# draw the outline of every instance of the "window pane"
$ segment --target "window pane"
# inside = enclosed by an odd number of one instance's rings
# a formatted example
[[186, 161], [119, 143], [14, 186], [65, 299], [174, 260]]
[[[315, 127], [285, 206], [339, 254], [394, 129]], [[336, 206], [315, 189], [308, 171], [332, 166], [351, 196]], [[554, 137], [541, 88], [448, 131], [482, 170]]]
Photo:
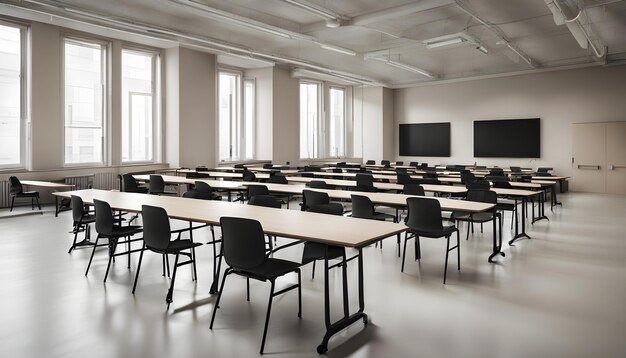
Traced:
[[320, 85], [313, 83], [300, 83], [300, 158], [318, 158], [319, 129], [320, 109]]
[[20, 29], [12, 27], [0, 25], [0, 166], [12, 166], [21, 164], [21, 60], [21, 36]]
[[345, 156], [345, 93], [343, 89], [331, 88], [330, 93], [330, 156]]
[[154, 99], [154, 82], [155, 75], [154, 71], [155, 55], [151, 53], [140, 53], [135, 51], [123, 50], [122, 55], [122, 161], [126, 162], [133, 161], [154, 161], [153, 153], [154, 143], [154, 134], [153, 127], [155, 122]]
[[240, 159], [239, 149], [240, 143], [239, 139], [241, 135], [239, 121], [239, 81], [240, 75], [223, 72], [219, 74], [219, 81], [218, 85], [219, 89], [219, 105], [218, 109], [219, 121], [219, 156], [220, 160], [236, 160]]
[[65, 147], [65, 163], [69, 164], [82, 163], [103, 163], [103, 158], [104, 76], [104, 68], [103, 59], [104, 50], [101, 45], [65, 40], [65, 47]]
[[245, 141], [245, 159], [254, 159], [255, 147], [255, 127], [254, 129], [255, 121], [255, 80], [244, 80], [244, 123], [245, 131], [244, 135]]

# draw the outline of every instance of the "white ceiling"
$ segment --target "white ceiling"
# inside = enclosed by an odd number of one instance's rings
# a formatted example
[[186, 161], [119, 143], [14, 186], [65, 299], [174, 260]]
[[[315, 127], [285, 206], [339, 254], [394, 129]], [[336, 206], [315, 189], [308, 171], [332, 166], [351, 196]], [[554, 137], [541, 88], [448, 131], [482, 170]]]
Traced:
[[[606, 58], [597, 58], [591, 49], [582, 49], [566, 26], [557, 26], [545, 0], [463, 0], [462, 5], [480, 19], [495, 26], [501, 36], [471, 16], [453, 0], [296, 0], [310, 3], [338, 14], [344, 19], [344, 25], [336, 28], [326, 27], [322, 17], [282, 0], [193, 0], [225, 12], [303, 35], [306, 39], [291, 39], [234, 24], [226, 20], [207, 17], [199, 10], [165, 0], [88, 0], [40, 1], [57, 7], [44, 6], [27, 1], [0, 0], [17, 6], [0, 6], [0, 13], [53, 23], [129, 40], [129, 34], [89, 26], [85, 21], [78, 23], [71, 21], [82, 15], [67, 10], [81, 10], [107, 17], [159, 27], [190, 35], [187, 39], [169, 36], [170, 40], [147, 39], [145, 35], [132, 35], [132, 40], [165, 47], [176, 46], [180, 40], [184, 46], [206, 47], [208, 51], [219, 53], [219, 62], [242, 67], [262, 67], [274, 62], [326, 72], [342, 73], [371, 79], [392, 87], [403, 87], [422, 83], [515, 73], [534, 69], [501, 40], [503, 35], [516, 48], [533, 60], [537, 70], [564, 66], [605, 63], [624, 58], [626, 48], [626, 1], [604, 0], [560, 0], [580, 3], [585, 9], [591, 31], [609, 49]], [[429, 49], [421, 42], [426, 39], [462, 31], [475, 38], [489, 53], [484, 55], [473, 44]], [[382, 61], [366, 60], [364, 56], [372, 53], [425, 70], [437, 76], [433, 78], [391, 66]], [[242, 54], [239, 50], [226, 50], [197, 40], [197, 36], [242, 48], [244, 56], [230, 57], [227, 52]], [[312, 40], [352, 50], [358, 55], [352, 56], [323, 49]], [[264, 62], [247, 59], [250, 57], [264, 58]], [[43, 16], [41, 12], [62, 17]], [[269, 62], [267, 55], [275, 58]], [[32, 13], [33, 8], [41, 13]]]

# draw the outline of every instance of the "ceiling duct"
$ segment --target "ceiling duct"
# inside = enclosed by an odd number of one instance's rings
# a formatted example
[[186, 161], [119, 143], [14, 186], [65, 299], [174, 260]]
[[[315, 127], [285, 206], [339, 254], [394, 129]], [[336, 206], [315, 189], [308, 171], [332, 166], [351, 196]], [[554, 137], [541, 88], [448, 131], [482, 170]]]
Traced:
[[583, 3], [578, 0], [545, 0], [546, 4], [552, 13], [555, 24], [559, 26], [566, 25], [581, 48], [588, 49], [589, 45], [597, 58], [604, 58], [607, 52], [606, 48], [600, 40], [595, 34], [590, 25], [590, 22], [586, 13]]

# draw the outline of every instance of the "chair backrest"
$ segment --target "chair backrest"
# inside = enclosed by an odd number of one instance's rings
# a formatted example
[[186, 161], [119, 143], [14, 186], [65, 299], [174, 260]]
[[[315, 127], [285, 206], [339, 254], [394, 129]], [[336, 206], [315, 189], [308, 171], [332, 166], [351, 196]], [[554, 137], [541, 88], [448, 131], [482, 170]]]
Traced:
[[513, 172], [521, 172], [521, 167], [517, 166], [510, 166], [510, 170]]
[[373, 186], [374, 179], [372, 174], [360, 173], [356, 173], [356, 178], [357, 186]]
[[403, 194], [408, 195], [412, 195], [425, 196], [425, 192], [423, 187], [421, 185], [417, 184], [404, 184], [403, 189]]
[[146, 205], [142, 205], [143, 233], [143, 239], [147, 247], [159, 250], [164, 250], [168, 247], [171, 238], [169, 218], [165, 209], [160, 207]]
[[465, 183], [466, 189], [471, 190], [489, 190], [491, 187], [489, 182], [484, 180], [471, 180], [473, 181], [468, 181]]
[[207, 172], [208, 170], [209, 169], [205, 166], [198, 166], [194, 169], [198, 172]]
[[149, 192], [152, 193], [163, 193], [165, 190], [165, 183], [161, 175], [151, 174], [149, 177]]
[[214, 189], [207, 183], [203, 181], [195, 181], [195, 189], [198, 193], [202, 193], [211, 194], [214, 192]]
[[537, 171], [536, 176], [541, 176], [546, 177], [553, 176], [548, 172], [538, 172]]
[[269, 195], [255, 195], [251, 197], [250, 198], [248, 202], [249, 205], [260, 206], [280, 209], [282, 206], [281, 201], [277, 198], [273, 196]]
[[428, 163], [421, 163], [420, 167], [421, 166], [423, 168], [428, 168]]
[[266, 163], [261, 166], [265, 169], [271, 169], [273, 168], [273, 164], [271, 163]]
[[476, 178], [474, 174], [469, 171], [463, 170], [460, 175], [461, 183], [464, 184], [465, 184], [470, 181], [474, 181]]
[[381, 160], [381, 165], [388, 166], [390, 166], [390, 161], [388, 160]]
[[373, 165], [375, 164], [375, 160], [367, 160], [366, 163], [366, 165]]
[[400, 166], [405, 164], [404, 163], [403, 161], [396, 161], [396, 163], [395, 164]]
[[76, 223], [81, 221], [83, 217], [85, 212], [84, 207], [84, 203], [81, 197], [75, 195], [71, 195], [71, 205], [73, 221]]
[[233, 217], [220, 217], [220, 223], [222, 234], [222, 244], [224, 259], [229, 266], [235, 269], [250, 269], [260, 266], [266, 261], [264, 233], [260, 222], [252, 219]]
[[494, 204], [497, 203], [497, 195], [494, 191], [488, 190], [468, 190], [466, 196], [466, 200], [470, 201], [486, 203], [490, 203]]
[[408, 214], [406, 225], [413, 230], [423, 232], [437, 232], [443, 229], [440, 204], [438, 200], [434, 199], [418, 197], [407, 198]]
[[269, 177], [267, 181], [268, 183], [283, 184], [288, 184], [288, 182], [285, 176], [281, 173], [277, 173], [276, 175], [272, 176]]
[[234, 168], [237, 168], [246, 169], [245, 165], [243, 164], [236, 164], [235, 163]]
[[114, 220], [112, 210], [108, 202], [102, 201], [103, 200], [94, 199], [94, 204], [96, 219], [95, 224], [96, 232], [99, 234], [107, 235], [111, 234], [114, 224]]
[[425, 177], [424, 178], [416, 180], [419, 184], [437, 185], [441, 185], [441, 183], [437, 178], [433, 178]]
[[21, 183], [17, 177], [16, 176], [12, 176], [9, 178], [10, 186], [10, 193], [13, 194], [23, 193], [23, 188]]
[[504, 176], [504, 172], [503, 169], [499, 168], [493, 168], [489, 170], [489, 175], [492, 176]]
[[256, 176], [252, 171], [246, 170], [243, 173], [243, 181], [252, 182], [256, 181], [257, 180]]
[[266, 185], [248, 185], [247, 188], [247, 192], [248, 198], [251, 198], [257, 195], [269, 195], [269, 191]]
[[374, 206], [372, 202], [369, 197], [360, 195], [356, 195], [352, 194], [351, 196], [352, 206], [352, 217], [359, 218], [364, 218], [369, 219], [373, 218], [374, 212]]
[[308, 183], [308, 185], [309, 187], [315, 189], [332, 189], [333, 187], [334, 186], [328, 185], [325, 181], [319, 180], [313, 180]]
[[405, 173], [398, 172], [397, 175], [397, 184], [404, 185], [405, 185], [410, 183], [412, 178], [411, 179], [410, 175], [405, 172]]
[[132, 174], [123, 174], [122, 176], [123, 184], [123, 188], [122, 188], [124, 192], [132, 192], [137, 190], [138, 189], [138, 185], [136, 180], [135, 179]]
[[334, 173], [343, 173], [343, 170], [340, 168], [333, 168], [332, 171]]
[[336, 215], [343, 215], [343, 207], [341, 204], [337, 203], [331, 203], [327, 204], [321, 204], [312, 206], [306, 211], [325, 214]]
[[546, 173], [554, 169], [550, 167], [539, 167], [537, 170], [538, 173]]
[[509, 182], [509, 178], [505, 176], [488, 176], [487, 175], [486, 180], [492, 182], [494, 187], [497, 188], [503, 188], [508, 189], [512, 188], [512, 187]]
[[419, 163], [415, 161], [411, 161], [409, 165], [413, 167], [418, 167]]
[[306, 211], [310, 207], [315, 205], [326, 204], [330, 203], [330, 199], [327, 193], [308, 190], [306, 188], [303, 192], [303, 203], [302, 210]]
[[396, 168], [395, 171], [396, 169], [396, 173], [407, 173], [407, 168]]

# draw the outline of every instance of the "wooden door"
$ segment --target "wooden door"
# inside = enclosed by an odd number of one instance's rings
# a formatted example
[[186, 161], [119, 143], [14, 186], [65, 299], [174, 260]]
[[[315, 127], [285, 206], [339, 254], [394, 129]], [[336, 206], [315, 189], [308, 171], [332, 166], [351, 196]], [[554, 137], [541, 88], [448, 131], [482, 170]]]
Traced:
[[606, 124], [606, 152], [607, 160], [606, 193], [619, 194], [626, 195], [626, 122], [614, 122]]
[[606, 189], [606, 123], [584, 123], [580, 124], [573, 124], [573, 137], [572, 146], [573, 158], [572, 185], [574, 191], [604, 193]]

